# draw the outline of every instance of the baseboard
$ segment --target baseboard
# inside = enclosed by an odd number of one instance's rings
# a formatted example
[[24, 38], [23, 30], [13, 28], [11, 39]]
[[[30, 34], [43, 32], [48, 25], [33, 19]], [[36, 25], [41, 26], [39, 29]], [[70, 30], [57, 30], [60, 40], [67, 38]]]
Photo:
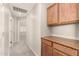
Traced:
[[32, 52], [35, 56], [39, 56], [31, 47], [27, 44], [28, 47]]

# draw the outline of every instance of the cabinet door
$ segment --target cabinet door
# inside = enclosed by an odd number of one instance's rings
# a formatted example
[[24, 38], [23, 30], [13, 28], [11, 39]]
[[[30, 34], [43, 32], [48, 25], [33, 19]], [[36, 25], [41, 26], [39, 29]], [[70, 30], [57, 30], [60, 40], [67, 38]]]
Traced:
[[77, 4], [72, 3], [68, 3], [64, 4], [66, 3], [61, 4], [63, 3], [59, 4], [59, 20], [60, 24], [64, 23], [62, 24], [67, 23], [72, 23], [77, 21], [78, 20], [77, 17], [78, 19], [77, 14]]
[[46, 44], [42, 43], [42, 49], [41, 47], [42, 51], [41, 52], [42, 56], [46, 56], [47, 55], [47, 51]]
[[52, 56], [53, 54], [52, 47], [49, 46], [44, 43], [42, 43], [42, 53], [41, 51], [43, 57], [44, 56]]
[[46, 55], [49, 56], [53, 56], [53, 51], [51, 46], [47, 46], [46, 49], [47, 47], [47, 51]]
[[67, 55], [55, 49], [53, 49], [53, 56], [67, 56]]
[[54, 25], [58, 23], [58, 4], [55, 4], [53, 5], [49, 7], [48, 7], [47, 11], [47, 15], [48, 21], [47, 20], [49, 26], [50, 25]]

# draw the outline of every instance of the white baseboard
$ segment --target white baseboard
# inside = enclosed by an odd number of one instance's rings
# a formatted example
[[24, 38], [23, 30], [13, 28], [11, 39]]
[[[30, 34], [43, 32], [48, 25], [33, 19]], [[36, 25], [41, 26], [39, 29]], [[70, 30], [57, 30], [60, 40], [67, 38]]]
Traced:
[[27, 43], [28, 48], [32, 51], [35, 56], [40, 56], [30, 47]]

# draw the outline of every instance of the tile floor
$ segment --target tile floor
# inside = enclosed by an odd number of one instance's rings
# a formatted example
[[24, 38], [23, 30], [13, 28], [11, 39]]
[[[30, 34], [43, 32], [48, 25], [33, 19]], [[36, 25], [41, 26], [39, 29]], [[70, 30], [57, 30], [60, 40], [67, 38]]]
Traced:
[[10, 49], [11, 53], [10, 51], [10, 56], [34, 56], [34, 55], [30, 49], [28, 47], [25, 42], [26, 41], [21, 41], [21, 43], [17, 43], [13, 46], [14, 47]]

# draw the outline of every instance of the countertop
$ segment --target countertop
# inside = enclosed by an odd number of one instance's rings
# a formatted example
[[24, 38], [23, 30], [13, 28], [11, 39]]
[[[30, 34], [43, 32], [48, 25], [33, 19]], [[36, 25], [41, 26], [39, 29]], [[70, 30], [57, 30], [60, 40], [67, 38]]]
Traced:
[[46, 36], [41, 38], [44, 39], [57, 43], [64, 45], [65, 45], [74, 49], [79, 50], [79, 40], [76, 40], [64, 38], [60, 37], [52, 36]]

